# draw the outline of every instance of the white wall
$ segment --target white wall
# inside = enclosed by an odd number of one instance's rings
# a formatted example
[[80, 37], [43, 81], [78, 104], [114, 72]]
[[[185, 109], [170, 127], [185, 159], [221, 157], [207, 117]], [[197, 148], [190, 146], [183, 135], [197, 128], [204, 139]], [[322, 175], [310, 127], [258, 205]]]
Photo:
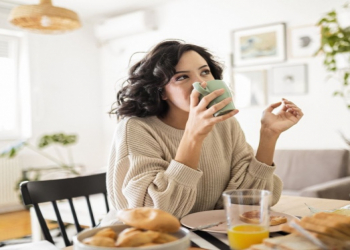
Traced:
[[[224, 78], [227, 82], [231, 82], [229, 61], [231, 50], [230, 35], [233, 30], [278, 22], [285, 22], [288, 29], [298, 26], [315, 24], [323, 14], [335, 8], [339, 8], [345, 2], [340, 0], [310, 0], [306, 1], [300, 0], [248, 0], [242, 1], [222, 0], [218, 1], [210, 0], [185, 0], [173, 2], [159, 7], [155, 10], [158, 16], [159, 30], [115, 40], [101, 48], [101, 59], [103, 70], [103, 105], [106, 110], [115, 98], [115, 90], [119, 85], [115, 82], [125, 76], [130, 56], [135, 52], [148, 50], [151, 46], [166, 38], [176, 38], [207, 47], [225, 63], [226, 67]], [[273, 65], [274, 66], [304, 63], [308, 65], [308, 94], [295, 96], [282, 96], [291, 100], [303, 109], [305, 116], [297, 125], [283, 134], [278, 141], [277, 148], [342, 148], [347, 146], [338, 135], [338, 130], [341, 130], [349, 136], [350, 114], [341, 99], [332, 97], [332, 93], [337, 88], [338, 82], [325, 82], [327, 73], [322, 64], [322, 56], [312, 58], [298, 59], [289, 59], [284, 63]], [[260, 119], [264, 107], [242, 108], [237, 116], [248, 140], [254, 148], [258, 146]], [[104, 135], [105, 141], [110, 140], [115, 124], [114, 119], [104, 119]], [[277, 101], [282, 97], [273, 97], [269, 96], [269, 103]], [[269, 69], [271, 65], [263, 65], [255, 68]]]
[[[107, 161], [103, 153], [104, 145], [102, 134], [102, 118], [101, 81], [99, 68], [97, 45], [93, 36], [92, 25], [83, 21], [83, 28], [76, 31], [58, 35], [47, 35], [27, 33], [30, 69], [32, 120], [32, 136], [30, 140], [33, 144], [37, 144], [37, 139], [44, 134], [49, 134], [61, 132], [78, 135], [78, 143], [72, 147], [75, 162], [84, 165], [88, 171], [103, 167]], [[28, 150], [23, 150], [22, 155], [24, 167], [35, 166], [51, 163], [32, 153]], [[7, 23], [7, 12], [0, 14], [0, 28], [17, 29]], [[0, 142], [0, 148], [12, 142]]]
[[[225, 63], [226, 67], [224, 78], [227, 82], [231, 81], [229, 60], [231, 51], [230, 34], [234, 29], [279, 22], [285, 22], [290, 27], [313, 24], [326, 12], [343, 4], [341, 0], [304, 0], [248, 0], [242, 1], [222, 0], [218, 1], [208, 0], [179, 0], [161, 5], [155, 9], [158, 18], [159, 30], [119, 39], [99, 48], [92, 34], [92, 25], [88, 22], [83, 22], [83, 28], [63, 35], [48, 35], [28, 34], [30, 63], [30, 77], [32, 89], [31, 95], [33, 112], [32, 126], [33, 130], [32, 142], [43, 134], [61, 132], [79, 134], [79, 142], [73, 148], [76, 161], [91, 169], [102, 167], [106, 162], [114, 128], [116, 123], [115, 118], [106, 115], [115, 99], [115, 93], [126, 74], [130, 57], [135, 52], [147, 51], [152, 46], [163, 39], [176, 38], [207, 47]], [[295, 59], [277, 65], [304, 63], [308, 64], [309, 86], [309, 94], [299, 96], [284, 96], [296, 102], [304, 111], [305, 115], [299, 124], [282, 135], [278, 143], [277, 148], [338, 148], [346, 146], [337, 133], [340, 128], [349, 135], [350, 116], [341, 99], [330, 96], [337, 84], [325, 81], [326, 73], [322, 64], [322, 57]], [[256, 148], [258, 140], [261, 113], [264, 107], [242, 108], [237, 116], [250, 143]], [[7, 13], [0, 12], [0, 28], [14, 28], [7, 23]], [[26, 165], [35, 166], [40, 159], [28, 153], [23, 152], [27, 157]], [[143, 54], [133, 56], [134, 61]], [[264, 65], [260, 67], [268, 69], [271, 65]], [[9, 142], [1, 142], [1, 148]], [[277, 99], [269, 97], [270, 103]]]

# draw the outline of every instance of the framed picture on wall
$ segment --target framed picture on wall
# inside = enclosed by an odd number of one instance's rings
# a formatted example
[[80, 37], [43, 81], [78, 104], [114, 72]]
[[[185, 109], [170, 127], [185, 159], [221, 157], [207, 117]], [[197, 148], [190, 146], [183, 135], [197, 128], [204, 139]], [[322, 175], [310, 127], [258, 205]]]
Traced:
[[233, 71], [234, 91], [234, 98], [235, 106], [238, 108], [256, 106], [262, 106], [266, 105], [267, 101], [267, 84], [266, 79], [267, 75], [265, 70], [257, 70], [253, 71]]
[[271, 95], [282, 95], [307, 94], [307, 66], [303, 64], [301, 65], [295, 65], [287, 66], [275, 67], [271, 69]]
[[247, 66], [251, 65], [266, 64], [281, 62], [286, 60], [286, 51], [285, 47], [286, 42], [285, 35], [285, 24], [283, 23], [269, 25], [243, 29], [234, 31], [232, 33], [233, 67]]
[[290, 56], [294, 58], [303, 57], [311, 57], [317, 52], [321, 45], [321, 38], [320, 27], [318, 26], [314, 26], [310, 25], [310, 26], [297, 27], [290, 29], [290, 39], [289, 50]]

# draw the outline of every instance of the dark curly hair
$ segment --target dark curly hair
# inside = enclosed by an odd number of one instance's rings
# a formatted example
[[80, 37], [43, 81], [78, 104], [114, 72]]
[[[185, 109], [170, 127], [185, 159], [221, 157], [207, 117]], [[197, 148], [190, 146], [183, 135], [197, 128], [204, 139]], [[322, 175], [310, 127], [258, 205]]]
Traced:
[[161, 117], [165, 115], [168, 110], [168, 103], [162, 99], [162, 92], [164, 87], [171, 79], [175, 73], [175, 67], [178, 63], [183, 53], [187, 51], [195, 51], [205, 59], [210, 69], [214, 79], [222, 79], [223, 67], [219, 62], [215, 61], [213, 56], [206, 48], [191, 44], [187, 44], [180, 40], [166, 40], [156, 45], [145, 57], [130, 68], [127, 80], [123, 83], [123, 87], [117, 92], [117, 100], [113, 105], [110, 114], [116, 114], [118, 119], [120, 118], [133, 116], [142, 117], [152, 116], [156, 115]]

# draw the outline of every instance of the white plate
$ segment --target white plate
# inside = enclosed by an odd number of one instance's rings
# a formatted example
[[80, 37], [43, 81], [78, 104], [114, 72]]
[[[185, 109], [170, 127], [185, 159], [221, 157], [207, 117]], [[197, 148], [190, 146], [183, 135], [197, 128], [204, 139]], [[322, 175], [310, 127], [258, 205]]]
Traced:
[[[225, 211], [223, 210], [211, 210], [209, 211], [198, 212], [196, 213], [190, 214], [185, 216], [180, 220], [181, 224], [189, 228], [192, 228], [221, 221], [226, 221]], [[220, 225], [206, 229], [203, 229], [203, 231], [211, 232], [216, 233], [227, 233], [227, 224], [225, 223], [220, 224]], [[287, 223], [292, 220], [295, 219], [299, 219], [296, 217], [288, 214], [272, 211], [270, 211], [270, 215], [275, 216], [285, 216], [287, 219]], [[269, 231], [272, 232], [276, 232], [280, 231], [279, 225], [275, 226], [270, 226]]]

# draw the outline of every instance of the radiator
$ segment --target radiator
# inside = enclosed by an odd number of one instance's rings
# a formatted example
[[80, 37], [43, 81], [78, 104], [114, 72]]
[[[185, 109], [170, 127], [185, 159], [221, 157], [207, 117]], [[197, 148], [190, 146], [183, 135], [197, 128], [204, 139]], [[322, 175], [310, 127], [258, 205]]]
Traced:
[[19, 157], [11, 159], [0, 158], [0, 213], [23, 209], [23, 206], [19, 198], [18, 193], [15, 189], [15, 185], [21, 177], [22, 173], [21, 174], [22, 169], [21, 164]]

